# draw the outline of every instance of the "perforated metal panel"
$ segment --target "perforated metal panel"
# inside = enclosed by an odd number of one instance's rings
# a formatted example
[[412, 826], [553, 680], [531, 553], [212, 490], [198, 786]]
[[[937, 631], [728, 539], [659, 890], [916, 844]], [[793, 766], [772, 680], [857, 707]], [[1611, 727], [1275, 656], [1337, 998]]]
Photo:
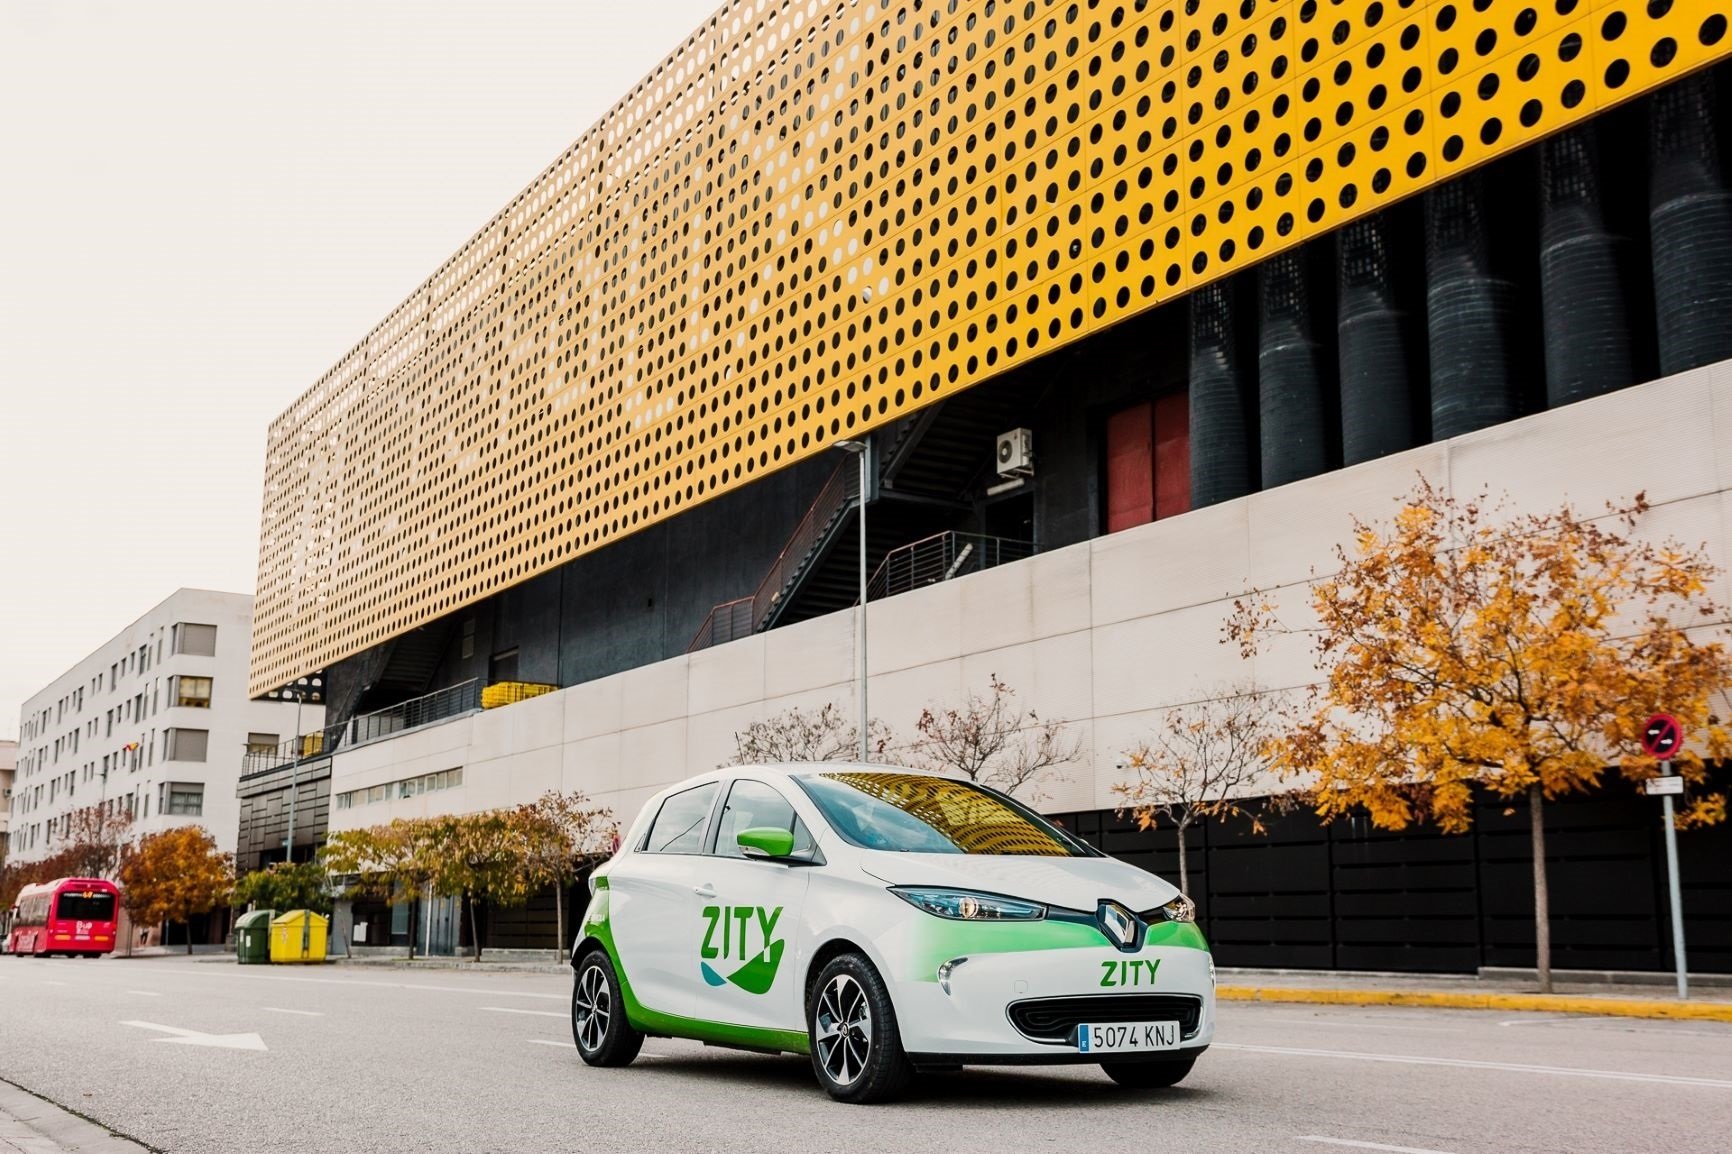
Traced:
[[757, 477], [1188, 291], [1728, 54], [1720, 0], [1412, 0], [1176, 0], [737, 0], [712, 18], [271, 426], [251, 681], [256, 695]]

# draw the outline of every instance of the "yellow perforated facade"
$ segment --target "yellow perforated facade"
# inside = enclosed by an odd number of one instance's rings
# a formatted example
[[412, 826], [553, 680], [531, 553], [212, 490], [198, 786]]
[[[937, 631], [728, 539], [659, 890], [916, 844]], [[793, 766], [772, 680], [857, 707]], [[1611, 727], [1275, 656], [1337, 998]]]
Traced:
[[256, 695], [766, 473], [1220, 277], [1729, 54], [1722, 0], [733, 0], [694, 34], [271, 426], [269, 440], [251, 686]]

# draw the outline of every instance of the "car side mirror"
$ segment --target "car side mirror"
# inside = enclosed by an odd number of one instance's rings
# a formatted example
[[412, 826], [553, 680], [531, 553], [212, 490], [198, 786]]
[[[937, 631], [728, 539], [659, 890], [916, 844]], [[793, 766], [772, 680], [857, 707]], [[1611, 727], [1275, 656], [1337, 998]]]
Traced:
[[794, 847], [794, 836], [790, 830], [773, 827], [756, 827], [740, 831], [737, 836], [737, 843], [744, 857], [765, 860], [785, 859], [792, 855]]

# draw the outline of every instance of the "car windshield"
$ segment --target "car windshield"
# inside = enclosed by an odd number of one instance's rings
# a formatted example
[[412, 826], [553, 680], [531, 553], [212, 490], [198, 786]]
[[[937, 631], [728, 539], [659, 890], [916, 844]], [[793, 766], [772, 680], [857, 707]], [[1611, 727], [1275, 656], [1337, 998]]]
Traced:
[[801, 776], [796, 779], [838, 834], [855, 846], [898, 852], [1074, 857], [1097, 856], [1088, 846], [1004, 796], [966, 782], [924, 775], [865, 771], [844, 771]]

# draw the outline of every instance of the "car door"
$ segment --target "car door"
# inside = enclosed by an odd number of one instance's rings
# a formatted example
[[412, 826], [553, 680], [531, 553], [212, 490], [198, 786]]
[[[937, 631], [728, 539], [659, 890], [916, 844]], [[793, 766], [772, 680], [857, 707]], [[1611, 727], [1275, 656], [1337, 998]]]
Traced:
[[701, 865], [703, 936], [695, 963], [702, 980], [697, 988], [698, 1016], [711, 1022], [779, 1030], [804, 1031], [804, 1014], [798, 977], [804, 945], [800, 933], [811, 865], [745, 858], [735, 838], [744, 829], [770, 827], [794, 832], [796, 852], [813, 847], [811, 835], [782, 791], [767, 781], [744, 777], [733, 780], [714, 822]]
[[714, 780], [667, 796], [642, 840], [609, 872], [609, 923], [622, 976], [640, 1005], [658, 1013], [689, 1017], [696, 1011], [696, 989], [701, 984], [695, 961], [703, 902], [695, 891], [706, 879], [703, 854], [711, 815], [722, 786]]

